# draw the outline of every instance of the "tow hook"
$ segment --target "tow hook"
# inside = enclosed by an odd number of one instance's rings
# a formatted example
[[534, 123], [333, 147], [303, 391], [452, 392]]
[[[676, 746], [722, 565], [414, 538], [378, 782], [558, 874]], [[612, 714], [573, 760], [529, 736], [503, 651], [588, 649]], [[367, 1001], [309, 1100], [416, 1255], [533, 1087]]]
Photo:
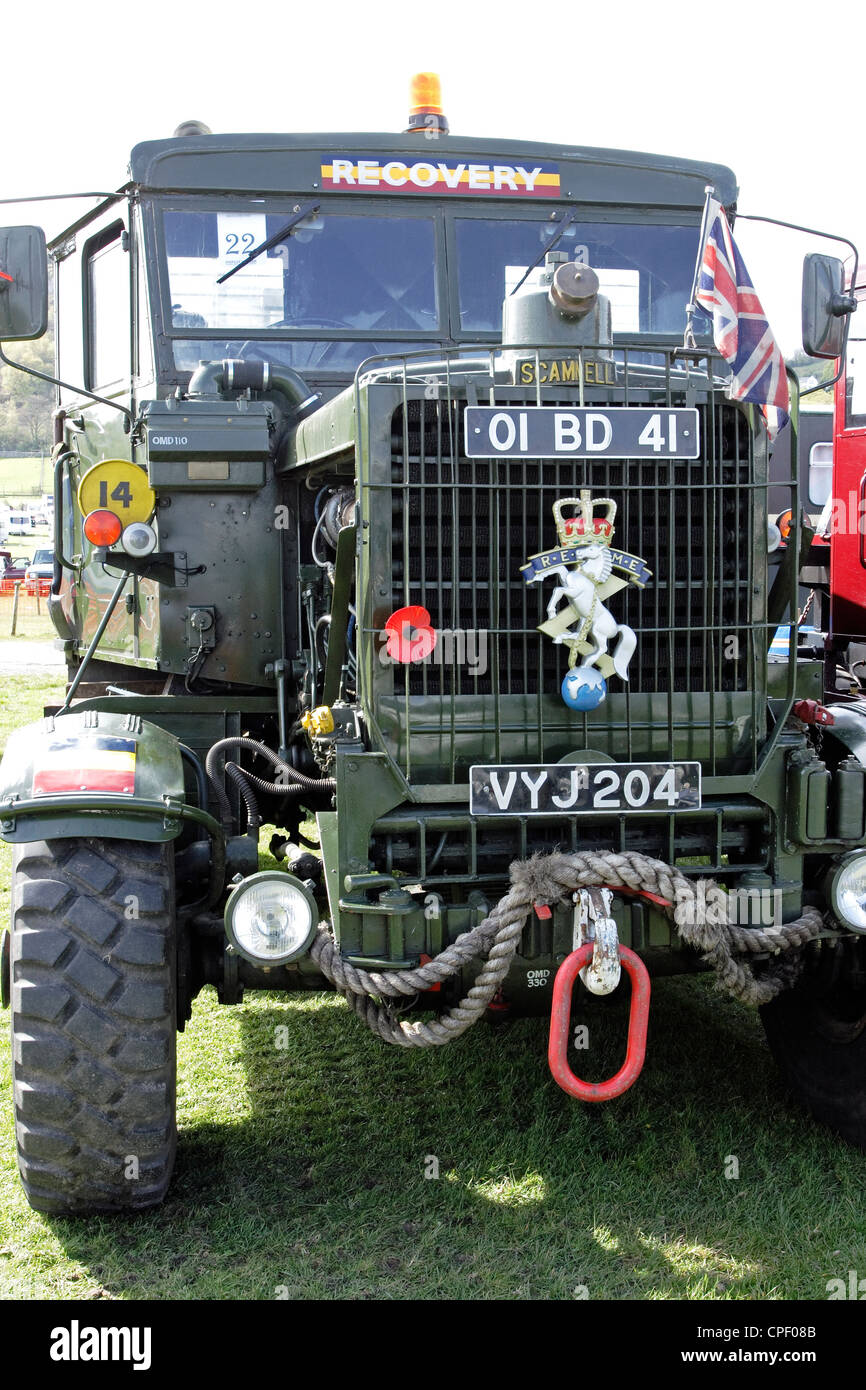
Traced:
[[[609, 913], [611, 892], [603, 888], [599, 890], [580, 890], [575, 895], [575, 949], [559, 967], [554, 982], [548, 1052], [550, 1070], [558, 1085], [580, 1100], [597, 1102], [616, 1098], [632, 1086], [641, 1072], [645, 1057], [651, 983], [645, 965], [638, 955], [618, 942], [615, 923]], [[617, 987], [622, 969], [629, 975], [632, 987], [625, 1061], [619, 1071], [605, 1082], [587, 1082], [575, 1075], [567, 1061], [573, 986], [578, 973], [592, 993], [607, 994]]]
[[592, 942], [594, 947], [591, 964], [581, 969], [580, 978], [588, 989], [597, 996], [613, 993], [620, 981], [621, 975], [618, 934], [616, 924], [610, 913], [612, 890], [602, 888], [581, 889], [574, 893], [573, 949], [577, 950], [583, 945]]

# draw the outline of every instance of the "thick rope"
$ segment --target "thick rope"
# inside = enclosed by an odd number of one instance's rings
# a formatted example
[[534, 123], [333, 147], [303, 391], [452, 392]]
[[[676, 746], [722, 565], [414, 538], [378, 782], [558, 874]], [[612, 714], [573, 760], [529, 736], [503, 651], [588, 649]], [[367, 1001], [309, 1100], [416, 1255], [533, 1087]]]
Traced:
[[[782, 926], [744, 928], [728, 922], [718, 906], [726, 900], [713, 880], [692, 881], [675, 868], [639, 853], [587, 852], [571, 854], [551, 853], [511, 863], [511, 887], [482, 923], [462, 935], [432, 960], [412, 970], [369, 972], [345, 962], [329, 932], [320, 926], [310, 952], [323, 973], [373, 1031], [385, 1041], [406, 1047], [441, 1045], [459, 1036], [484, 1013], [506, 976], [532, 907], [570, 901], [577, 889], [603, 885], [651, 895], [673, 921], [683, 942], [695, 948], [716, 972], [719, 986], [746, 1004], [764, 1004], [794, 983], [801, 969], [801, 948], [819, 935], [823, 920], [816, 908], [806, 908], [798, 920]], [[484, 965], [466, 995], [450, 1009], [429, 1022], [409, 1022], [395, 1018], [391, 1001], [412, 997], [459, 973], [465, 963], [485, 957]], [[785, 961], [752, 964], [735, 960], [735, 954], [778, 956], [782, 951], [792, 953]]]

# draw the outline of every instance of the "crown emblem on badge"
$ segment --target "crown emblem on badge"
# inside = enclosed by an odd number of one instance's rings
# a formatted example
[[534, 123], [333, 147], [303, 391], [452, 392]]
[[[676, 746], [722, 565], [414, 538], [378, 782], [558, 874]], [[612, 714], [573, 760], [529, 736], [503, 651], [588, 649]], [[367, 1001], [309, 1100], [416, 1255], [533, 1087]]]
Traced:
[[[592, 499], [588, 491], [583, 491], [580, 497], [560, 499], [552, 506], [558, 538], [562, 546], [579, 546], [593, 544], [610, 547], [613, 536], [617, 504], [613, 499], [604, 497]], [[565, 516], [565, 509], [572, 509], [572, 514]], [[604, 511], [599, 515], [596, 510], [603, 507]]]

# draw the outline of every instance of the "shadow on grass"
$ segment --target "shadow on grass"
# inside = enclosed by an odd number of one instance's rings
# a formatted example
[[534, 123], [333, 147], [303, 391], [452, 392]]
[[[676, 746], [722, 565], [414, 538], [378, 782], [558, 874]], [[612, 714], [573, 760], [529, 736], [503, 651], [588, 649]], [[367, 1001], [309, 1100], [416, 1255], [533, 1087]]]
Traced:
[[[472, 1229], [472, 1239], [458, 1238], [464, 1297], [470, 1276], [493, 1296], [573, 1296], [574, 1288], [585, 1283], [593, 1296], [687, 1296], [779, 1290], [779, 1256], [789, 1241], [785, 1192], [814, 1195], [816, 1165], [839, 1158], [839, 1146], [786, 1104], [756, 1017], [708, 992], [705, 982], [679, 981], [661, 984], [655, 992], [648, 1067], [633, 1091], [608, 1106], [580, 1106], [555, 1086], [546, 1067], [546, 1023], [525, 1020], [495, 1031], [480, 1027], [454, 1047], [417, 1053], [386, 1049], [334, 1010], [317, 1039], [318, 1082], [314, 1113], [299, 1107], [299, 1180], [329, 1208], [354, 1186], [356, 1206], [376, 1218], [355, 1228], [363, 1247], [375, 1248], [375, 1231], [421, 1214], [415, 1253], [424, 1256], [426, 1221]], [[285, 1015], [279, 1010], [244, 1026], [251, 1105], [267, 1124], [279, 1082], [267, 1030]], [[601, 1008], [588, 1015], [594, 1065], [584, 1069], [593, 1076], [609, 1075], [620, 1063], [625, 1034], [625, 1010]], [[812, 1230], [799, 1221], [800, 1261], [812, 1256]], [[793, 1296], [812, 1284], [802, 1266], [792, 1288], [792, 1269], [784, 1277]], [[438, 1158], [439, 1180], [423, 1180], [430, 1155]], [[845, 1149], [852, 1177], [864, 1163]]]
[[[582, 1106], [556, 1087], [546, 1065], [546, 1020], [520, 1020], [495, 1029], [482, 1024], [452, 1046], [416, 1052], [380, 1044], [333, 996], [258, 996], [236, 1013], [237, 1065], [246, 1074], [246, 1112], [228, 1106], [230, 1081], [225, 1083], [224, 1118], [206, 1109], [182, 1130], [175, 1180], [161, 1209], [123, 1221], [51, 1222], [70, 1257], [82, 1260], [113, 1296], [173, 1298], [576, 1298], [711, 1298], [824, 1297], [826, 1280], [866, 1262], [866, 1225], [860, 1201], [866, 1158], [818, 1128], [786, 1100], [755, 1016], [715, 994], [704, 980], [661, 981], [654, 989], [647, 1064], [634, 1089], [609, 1105]], [[572, 1058], [574, 1068], [599, 1077], [617, 1070], [625, 1043], [625, 1009], [607, 1007], [588, 1015], [593, 1065]], [[208, 1006], [206, 1028], [220, 1028], [216, 1006]]]

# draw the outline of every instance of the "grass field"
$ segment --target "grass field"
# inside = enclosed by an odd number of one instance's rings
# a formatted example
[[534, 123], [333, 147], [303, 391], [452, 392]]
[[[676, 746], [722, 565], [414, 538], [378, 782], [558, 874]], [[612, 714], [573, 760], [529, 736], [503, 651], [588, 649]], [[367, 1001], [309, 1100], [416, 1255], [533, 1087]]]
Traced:
[[50, 492], [52, 487], [51, 460], [47, 455], [44, 461], [37, 457], [9, 458], [0, 458], [0, 498], [17, 502], [36, 493]]
[[[127, 1219], [53, 1220], [31, 1212], [17, 1183], [7, 1048], [2, 1051], [0, 1130], [0, 1289], [7, 1298], [226, 1299], [575, 1299], [740, 1299], [825, 1298], [827, 1280], [866, 1270], [866, 1158], [817, 1127], [785, 1098], [755, 1014], [719, 996], [706, 978], [658, 981], [654, 986], [647, 1065], [635, 1088], [609, 1106], [580, 1106], [555, 1086], [547, 1070], [545, 1021], [524, 1019], [492, 1029], [482, 1023], [451, 1047], [407, 1054], [378, 1043], [333, 995], [251, 995], [241, 1008], [220, 1008], [211, 989], [200, 996], [179, 1046], [179, 1151], [175, 1179], [163, 1208]], [[594, 1077], [616, 1070], [625, 1036], [622, 1008], [597, 1005], [589, 1016]], [[36, 716], [56, 687], [34, 678], [4, 691], [0, 731]], [[8, 878], [9, 850], [3, 849], [3, 879]]]
[[19, 595], [15, 637], [11, 636], [13, 605], [13, 596], [8, 594], [0, 594], [0, 641], [13, 641], [23, 643], [36, 641], [43, 642], [53, 642], [57, 637], [57, 633], [48, 616], [47, 598], [28, 595], [22, 586]]
[[13, 558], [24, 554], [30, 559], [35, 549], [53, 545], [53, 536], [50, 528], [43, 525], [34, 529], [26, 534], [16, 534], [8, 537], [2, 548], [11, 550]]

